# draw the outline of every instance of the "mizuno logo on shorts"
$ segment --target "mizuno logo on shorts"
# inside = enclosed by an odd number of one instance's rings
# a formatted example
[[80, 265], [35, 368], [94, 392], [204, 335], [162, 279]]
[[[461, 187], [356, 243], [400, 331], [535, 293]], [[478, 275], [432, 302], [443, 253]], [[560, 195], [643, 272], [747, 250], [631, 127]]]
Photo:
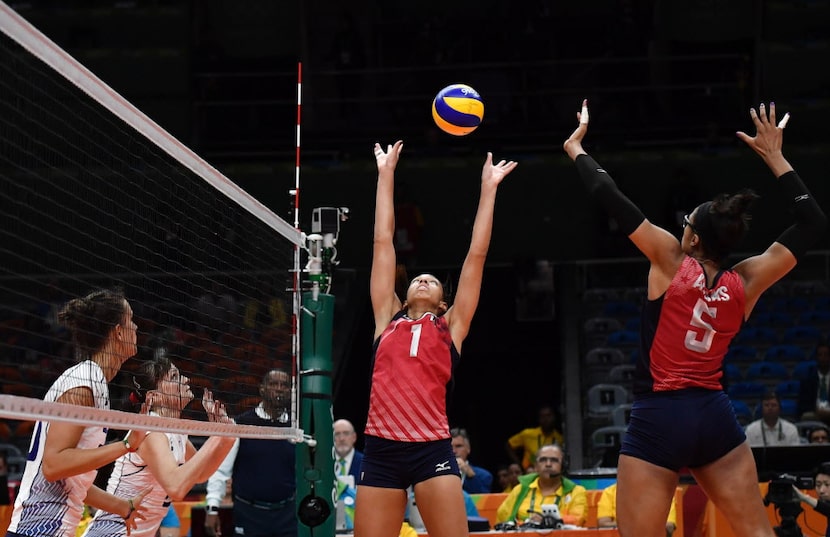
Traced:
[[436, 467], [435, 472], [445, 471], [450, 469], [449, 463], [450, 461], [449, 460], [438, 464], [436, 464]]

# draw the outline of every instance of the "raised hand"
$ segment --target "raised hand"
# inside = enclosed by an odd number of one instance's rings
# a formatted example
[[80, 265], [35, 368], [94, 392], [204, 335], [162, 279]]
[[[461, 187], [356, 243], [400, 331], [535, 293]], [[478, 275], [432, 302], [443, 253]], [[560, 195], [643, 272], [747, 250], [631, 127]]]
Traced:
[[582, 144], [582, 140], [587, 132], [589, 120], [588, 107], [588, 102], [585, 98], [582, 103], [582, 111], [577, 113], [578, 126], [566, 141], [564, 142], [563, 147], [568, 156], [573, 160], [579, 155], [585, 153]]
[[768, 114], [764, 103], [760, 103], [758, 112], [753, 108], [750, 109], [750, 116], [756, 128], [756, 134], [753, 138], [741, 131], [736, 133], [739, 138], [766, 160], [781, 152], [783, 140], [783, 131], [789, 119], [789, 114], [785, 114], [780, 123], [776, 124], [776, 119], [775, 104], [770, 102]]
[[212, 393], [209, 389], [205, 388], [203, 393], [202, 404], [206, 412], [209, 422], [228, 423], [234, 423], [234, 420], [228, 416], [225, 405], [220, 400], [215, 400]]
[[514, 161], [508, 161], [502, 160], [497, 164], [494, 165], [492, 161], [492, 153], [488, 152], [482, 171], [482, 185], [486, 185], [490, 184], [494, 185], [498, 185], [503, 179], [507, 175], [516, 167], [518, 163]]
[[385, 171], [394, 171], [398, 161], [403, 145], [403, 141], [399, 140], [393, 145], [388, 145], [386, 151], [384, 152], [380, 144], [376, 143], [374, 147], [374, 153], [376, 160], [379, 173]]

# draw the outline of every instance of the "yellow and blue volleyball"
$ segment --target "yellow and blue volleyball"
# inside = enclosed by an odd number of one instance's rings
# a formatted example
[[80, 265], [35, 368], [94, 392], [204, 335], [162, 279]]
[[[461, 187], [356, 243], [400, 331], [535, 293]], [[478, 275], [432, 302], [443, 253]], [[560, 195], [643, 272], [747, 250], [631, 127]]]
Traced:
[[451, 135], [460, 136], [468, 134], [477, 128], [483, 119], [484, 105], [478, 92], [468, 85], [462, 84], [453, 84], [442, 89], [436, 96], [433, 102], [432, 109], [433, 119], [438, 127]]

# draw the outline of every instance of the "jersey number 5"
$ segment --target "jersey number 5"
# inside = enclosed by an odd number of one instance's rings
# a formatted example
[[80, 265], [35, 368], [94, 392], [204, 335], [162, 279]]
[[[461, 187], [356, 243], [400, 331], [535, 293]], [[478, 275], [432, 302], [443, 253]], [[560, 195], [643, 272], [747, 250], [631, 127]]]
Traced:
[[[686, 348], [692, 351], [700, 353], [705, 353], [710, 349], [714, 336], [715, 332], [711, 324], [703, 320], [702, 315], [705, 314], [711, 318], [715, 318], [717, 314], [717, 307], [710, 307], [703, 299], [698, 299], [693, 311], [692, 317], [690, 323], [692, 326], [703, 330], [702, 334], [695, 330], [688, 330], [684, 342]], [[700, 340], [696, 337], [700, 335]]]

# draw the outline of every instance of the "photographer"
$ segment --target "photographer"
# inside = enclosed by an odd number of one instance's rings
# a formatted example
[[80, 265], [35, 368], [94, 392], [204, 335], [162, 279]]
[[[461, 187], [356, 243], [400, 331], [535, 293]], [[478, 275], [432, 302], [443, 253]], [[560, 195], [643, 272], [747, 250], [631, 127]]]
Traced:
[[[814, 477], [815, 481], [815, 486], [818, 497], [817, 499], [804, 493], [799, 489], [793, 485], [796, 494], [800, 501], [810, 505], [815, 510], [826, 517], [830, 518], [830, 462], [824, 462], [816, 469]], [[824, 537], [830, 537], [830, 525], [829, 523]]]

